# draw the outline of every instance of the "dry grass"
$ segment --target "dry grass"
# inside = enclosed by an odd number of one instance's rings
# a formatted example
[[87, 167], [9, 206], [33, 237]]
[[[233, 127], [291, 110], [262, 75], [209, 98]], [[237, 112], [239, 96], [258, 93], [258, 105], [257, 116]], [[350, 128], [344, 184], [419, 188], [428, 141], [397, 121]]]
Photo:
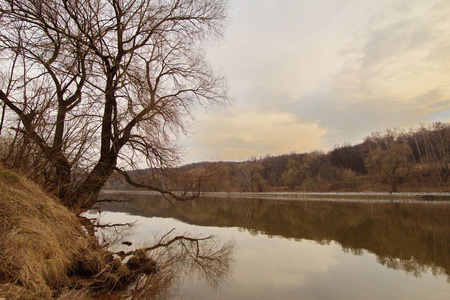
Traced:
[[0, 285], [0, 296], [9, 299], [47, 299], [57, 296], [59, 290], [63, 287], [71, 284], [70, 275], [85, 267], [86, 256], [90, 257], [89, 263], [92, 270], [101, 269], [104, 264], [102, 255], [93, 255], [92, 241], [86, 235], [79, 221], [76, 216], [43, 192], [38, 186], [15, 173], [0, 166], [0, 281], [9, 283]]

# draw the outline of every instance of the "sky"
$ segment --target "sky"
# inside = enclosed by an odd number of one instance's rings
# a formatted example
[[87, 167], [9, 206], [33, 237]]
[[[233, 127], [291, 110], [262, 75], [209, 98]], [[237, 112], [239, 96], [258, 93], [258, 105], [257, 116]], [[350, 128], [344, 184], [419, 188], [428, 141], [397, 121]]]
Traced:
[[185, 151], [183, 158], [186, 163], [204, 161], [243, 161], [253, 156], [278, 155], [294, 152], [301, 153], [315, 150], [330, 151], [337, 145], [361, 143], [369, 133], [395, 127], [405, 129], [437, 121], [450, 123], [450, 17], [450, 0], [378, 0], [374, 1], [344, 0], [230, 0], [228, 24], [223, 39], [208, 46], [206, 55], [214, 70], [227, 78], [231, 102], [228, 107], [209, 110], [200, 108], [195, 112], [197, 121], [190, 129], [190, 134], [184, 144]]

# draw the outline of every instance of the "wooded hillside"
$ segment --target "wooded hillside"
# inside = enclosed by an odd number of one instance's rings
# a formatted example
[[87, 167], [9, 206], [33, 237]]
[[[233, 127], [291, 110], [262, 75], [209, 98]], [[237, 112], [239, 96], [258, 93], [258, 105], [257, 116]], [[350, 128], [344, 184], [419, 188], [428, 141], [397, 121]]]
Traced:
[[[315, 151], [307, 153], [293, 153], [277, 156], [254, 157], [242, 162], [206, 162], [187, 165], [173, 171], [171, 182], [159, 182], [155, 170], [135, 174], [139, 181], [170, 185], [176, 189], [185, 190], [184, 182], [196, 182], [197, 188], [203, 191], [249, 191], [253, 192], [274, 191], [412, 191], [450, 191], [450, 123], [434, 123], [429, 125], [407, 131], [392, 129], [373, 133], [365, 138], [363, 142], [355, 145], [343, 144], [326, 153], [322, 151]], [[130, 189], [131, 187], [116, 180], [112, 180], [104, 188], [109, 189]], [[195, 181], [195, 178], [204, 178], [200, 181]]]

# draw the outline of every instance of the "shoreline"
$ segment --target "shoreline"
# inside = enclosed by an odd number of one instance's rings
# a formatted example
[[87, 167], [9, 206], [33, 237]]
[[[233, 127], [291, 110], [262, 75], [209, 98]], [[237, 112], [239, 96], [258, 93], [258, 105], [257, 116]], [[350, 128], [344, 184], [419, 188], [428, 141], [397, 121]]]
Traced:
[[[401, 192], [397, 193], [381, 192], [295, 192], [201, 192], [199, 197], [233, 198], [249, 198], [275, 200], [306, 200], [329, 201], [337, 201], [358, 202], [363, 201], [382, 202], [409, 203], [433, 203], [450, 204], [450, 192], [436, 192], [432, 193], [426, 192]], [[103, 190], [101, 194], [112, 194], [116, 193], [129, 194], [145, 194], [158, 195], [158, 192], [137, 190], [138, 191], [126, 190]]]

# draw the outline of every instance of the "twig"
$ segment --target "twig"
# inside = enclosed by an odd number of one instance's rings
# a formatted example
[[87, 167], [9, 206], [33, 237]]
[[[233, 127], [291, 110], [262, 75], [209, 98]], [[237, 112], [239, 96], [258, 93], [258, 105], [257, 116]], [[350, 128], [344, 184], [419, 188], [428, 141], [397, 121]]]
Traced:
[[93, 224], [94, 227], [101, 228], [107, 228], [116, 227], [125, 226], [132, 227], [137, 221], [130, 223], [124, 223], [108, 224]]
[[132, 200], [130, 199], [122, 199], [124, 200], [116, 199], [101, 199], [103, 200], [98, 200], [97, 203], [101, 203], [105, 202], [109, 203], [114, 202], [121, 203], [125, 203], [132, 202]]

